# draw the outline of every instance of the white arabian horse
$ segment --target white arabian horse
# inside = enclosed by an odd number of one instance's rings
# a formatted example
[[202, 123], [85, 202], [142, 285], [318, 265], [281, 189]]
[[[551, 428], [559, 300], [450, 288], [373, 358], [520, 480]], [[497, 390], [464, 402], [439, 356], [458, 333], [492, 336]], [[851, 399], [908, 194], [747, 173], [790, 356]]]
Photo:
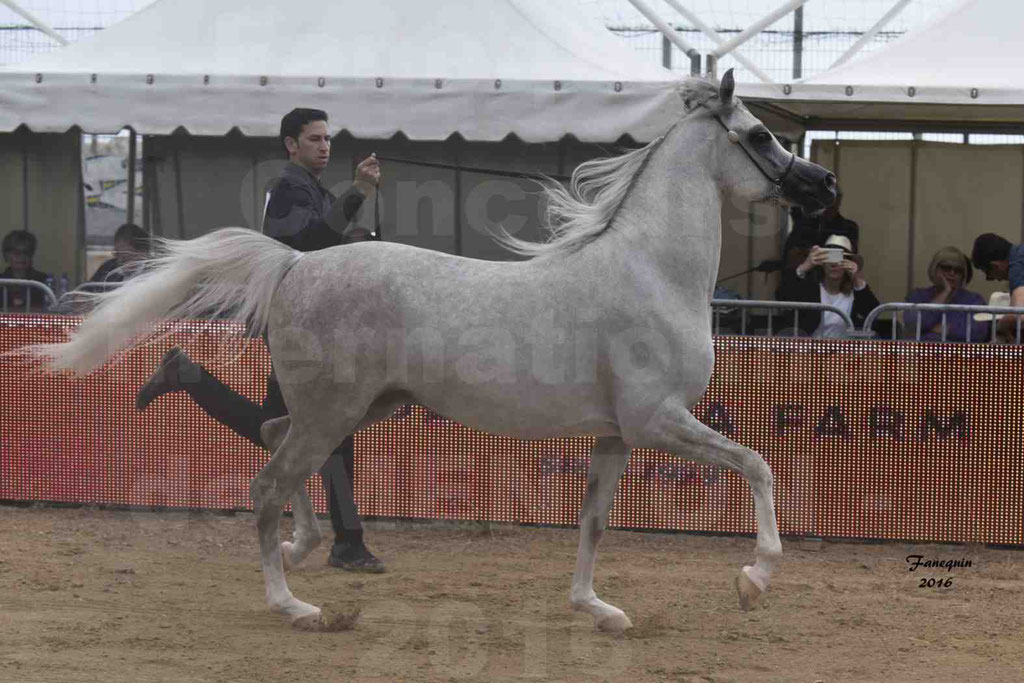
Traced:
[[[400, 405], [415, 401], [471, 428], [518, 438], [596, 436], [580, 518], [578, 558], [570, 592], [571, 606], [592, 615], [597, 628], [618, 633], [632, 625], [625, 612], [599, 599], [592, 586], [596, 555], [617, 486], [632, 448], [654, 449], [733, 470], [749, 481], [757, 513], [756, 561], [735, 579], [742, 608], [750, 608], [766, 588], [781, 551], [773, 505], [773, 475], [761, 456], [700, 423], [690, 411], [706, 390], [714, 363], [709, 304], [719, 264], [722, 201], [788, 200], [817, 211], [834, 201], [834, 175], [787, 152], [733, 94], [734, 80], [728, 72], [719, 85], [700, 79], [688, 79], [680, 89], [686, 113], [665, 136], [643, 148], [615, 158], [586, 162], [575, 171], [571, 190], [547, 189], [552, 236], [545, 244], [504, 241], [532, 258], [521, 262], [485, 262], [392, 243], [363, 243], [302, 254], [248, 229], [228, 228], [188, 241], [167, 240], [147, 271], [113, 292], [97, 295], [98, 304], [66, 342], [27, 349], [50, 369], [87, 373], [155, 334], [156, 323], [216, 312], [247, 322], [250, 330], [267, 331], [269, 348], [290, 415], [265, 423], [262, 433], [273, 457], [251, 483], [268, 605], [300, 628], [320, 628], [322, 610], [291, 595], [284, 571], [302, 561], [321, 540], [304, 483], [346, 435], [388, 417]], [[292, 542], [280, 542], [278, 520], [291, 498], [297, 527]]]

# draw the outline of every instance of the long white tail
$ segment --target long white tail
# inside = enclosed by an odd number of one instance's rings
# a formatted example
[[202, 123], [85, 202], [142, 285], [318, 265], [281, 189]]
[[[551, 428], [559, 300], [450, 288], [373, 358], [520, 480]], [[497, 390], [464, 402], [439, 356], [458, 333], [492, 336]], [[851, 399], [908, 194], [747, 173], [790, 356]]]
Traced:
[[167, 319], [177, 320], [200, 316], [232, 319], [246, 322], [250, 333], [262, 334], [266, 327], [273, 294], [289, 269], [303, 254], [270, 238], [245, 228], [225, 228], [192, 240], [159, 240], [156, 245], [160, 255], [147, 261], [143, 272], [112, 291], [86, 296], [95, 306], [66, 342], [31, 346], [21, 351], [43, 361], [46, 368], [53, 371], [69, 370], [81, 375], [93, 371], [114, 355], [153, 337], [156, 333], [154, 324]]

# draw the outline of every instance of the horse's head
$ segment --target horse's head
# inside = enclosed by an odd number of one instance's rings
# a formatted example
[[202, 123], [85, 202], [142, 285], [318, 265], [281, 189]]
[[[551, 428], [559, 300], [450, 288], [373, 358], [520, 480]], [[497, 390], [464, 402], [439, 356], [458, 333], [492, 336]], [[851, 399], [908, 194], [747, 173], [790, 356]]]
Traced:
[[723, 77], [717, 89], [706, 81], [691, 79], [684, 83], [681, 93], [687, 112], [703, 107], [719, 129], [724, 150], [719, 156], [721, 165], [721, 178], [734, 195], [746, 200], [779, 199], [799, 205], [809, 212], [818, 211], [833, 204], [836, 194], [836, 178], [827, 169], [798, 157], [785, 150], [762, 122], [752, 115], [734, 94], [735, 84], [731, 68]]

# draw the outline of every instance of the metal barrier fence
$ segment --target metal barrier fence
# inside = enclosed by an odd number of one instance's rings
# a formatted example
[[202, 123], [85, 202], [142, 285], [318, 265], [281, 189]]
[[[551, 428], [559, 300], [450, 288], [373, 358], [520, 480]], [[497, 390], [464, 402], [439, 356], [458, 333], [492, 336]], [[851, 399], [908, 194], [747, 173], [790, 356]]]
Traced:
[[[869, 313], [861, 329], [857, 329], [848, 314], [833, 306], [810, 302], [795, 302], [756, 300], [712, 299], [711, 304], [713, 311], [713, 334], [722, 334], [721, 318], [728, 315], [735, 319], [730, 320], [731, 331], [743, 336], [775, 336], [777, 332], [785, 332], [782, 336], [801, 336], [798, 324], [801, 311], [831, 312], [840, 316], [846, 325], [848, 337], [867, 336], [882, 315], [903, 312], [929, 312], [941, 314], [939, 341], [960, 341], [980, 343], [984, 342], [995, 343], [998, 317], [1004, 315], [1016, 315], [1015, 332], [1015, 343], [1021, 344], [1024, 327], [1024, 308], [1016, 307], [980, 305], [934, 304], [920, 304], [901, 302], [883, 303]], [[949, 325], [948, 316], [952, 313], [970, 314], [969, 320], [988, 323], [988, 337], [974, 333], [975, 325], [968, 323], [965, 327], [965, 339], [948, 339]], [[932, 330], [923, 330], [919, 314], [914, 321], [914, 335], [898, 334], [900, 328], [899, 321], [893, 319], [890, 340], [902, 339], [921, 341], [924, 334]], [[793, 312], [793, 321], [782, 330], [775, 330], [773, 322], [779, 310]], [[760, 327], [751, 332], [749, 328], [747, 310], [768, 310], [767, 315], [755, 320]], [[976, 321], [975, 314], [986, 314], [990, 317], [984, 321]], [[739, 318], [735, 320], [736, 314], [729, 309], [739, 309]]]
[[855, 326], [848, 314], [836, 307], [819, 303], [753, 300], [712, 299], [711, 304], [713, 312], [713, 334], [721, 334], [721, 317], [728, 314], [728, 309], [735, 308], [740, 310], [739, 331], [740, 336], [747, 336], [747, 311], [751, 309], [767, 310], [765, 336], [774, 336], [773, 319], [776, 315], [775, 311], [793, 311], [792, 336], [799, 336], [799, 319], [800, 311], [832, 312], [841, 317], [846, 325], [849, 336], [855, 336], [857, 332]]
[[[997, 316], [1009, 314], [1018, 316], [1015, 325], [1015, 343], [1021, 344], [1024, 325], [1024, 308], [982, 305], [922, 304], [899, 302], [881, 304], [869, 313], [861, 330], [857, 330], [849, 314], [834, 306], [818, 303], [757, 300], [712, 299], [710, 303], [712, 310], [712, 332], [717, 335], [722, 334], [722, 317], [728, 317], [727, 330], [743, 336], [776, 336], [776, 332], [785, 333], [779, 336], [800, 336], [799, 319], [801, 311], [830, 312], [840, 317], [844, 323], [849, 337], [863, 336], [871, 329], [882, 315], [904, 311], [941, 313], [941, 341], [947, 341], [948, 313], [968, 313], [973, 320], [975, 314], [990, 314], [989, 339], [972, 340], [972, 324], [966, 325], [966, 342], [996, 342]], [[46, 311], [56, 313], [75, 313], [73, 308], [62, 310], [53, 291], [45, 284], [29, 280], [0, 278], [0, 312], [32, 312], [32, 290], [38, 291]], [[13, 311], [9, 305], [9, 287], [25, 287], [26, 299], [24, 307]], [[74, 291], [94, 293], [107, 291], [122, 284], [87, 282], [78, 286]], [[783, 315], [778, 312], [792, 311], [794, 318], [777, 331], [774, 325], [775, 320]], [[914, 336], [904, 335], [905, 339], [922, 340], [921, 316], [917, 315]], [[748, 317], [757, 325], [763, 325], [748, 334]], [[897, 340], [898, 326], [894, 320], [890, 339]], [[748, 316], [750, 310], [768, 312], [759, 316]], [[740, 315], [735, 321], [737, 309]], [[735, 325], [739, 329], [728, 329]]]
[[[905, 338], [920, 341], [922, 337], [921, 312], [933, 312], [941, 314], [941, 324], [940, 341], [948, 341], [948, 313], [969, 313], [968, 323], [965, 327], [965, 342], [972, 343], [972, 327], [971, 320], [976, 320], [975, 314], [986, 314], [990, 315], [989, 343], [996, 343], [997, 316], [1009, 314], [1017, 316], [1015, 327], [1015, 343], [1021, 343], [1022, 322], [1024, 314], [1024, 308], [1003, 306], [940, 304], [921, 304], [900, 302], [881, 304], [870, 312], [865, 321], [864, 330], [869, 329], [882, 314], [909, 311], [917, 312], [914, 336], [905, 336]], [[896, 327], [894, 323], [891, 340], [896, 340]], [[977, 342], [986, 341], [978, 338]]]
[[[6, 313], [11, 312], [33, 312], [33, 291], [37, 291], [44, 303], [43, 309], [48, 310], [54, 308], [57, 303], [57, 298], [51, 288], [45, 284], [37, 281], [13, 278], [0, 278], [0, 312]], [[11, 309], [10, 301], [13, 296], [11, 290], [17, 291], [16, 287], [21, 288], [25, 295], [25, 305]]]

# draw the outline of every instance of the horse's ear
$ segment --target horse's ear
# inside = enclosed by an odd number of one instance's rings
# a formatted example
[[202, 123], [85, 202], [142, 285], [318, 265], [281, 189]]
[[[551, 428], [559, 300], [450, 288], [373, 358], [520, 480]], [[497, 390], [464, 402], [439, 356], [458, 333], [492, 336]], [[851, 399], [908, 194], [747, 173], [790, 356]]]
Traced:
[[732, 103], [732, 99], [735, 88], [735, 82], [732, 67], [725, 72], [721, 80], [719, 96], [720, 106], [728, 106]]

